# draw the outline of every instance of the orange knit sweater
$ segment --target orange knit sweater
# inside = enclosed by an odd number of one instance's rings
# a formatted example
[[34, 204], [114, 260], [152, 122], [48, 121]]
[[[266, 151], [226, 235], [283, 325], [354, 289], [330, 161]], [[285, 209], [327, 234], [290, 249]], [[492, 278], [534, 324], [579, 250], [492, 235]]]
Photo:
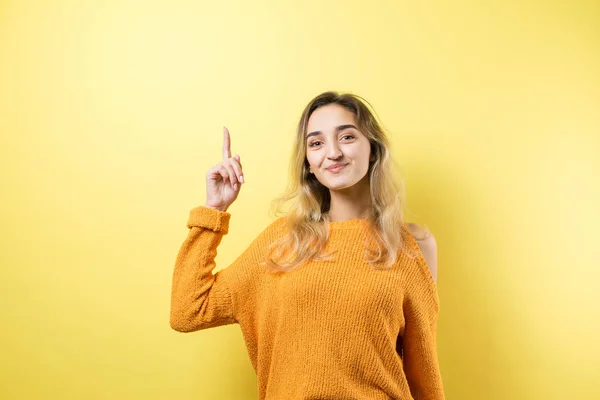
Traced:
[[435, 284], [416, 241], [405, 224], [401, 229], [409, 248], [417, 252], [417, 257], [411, 259], [403, 252], [390, 270], [374, 270], [364, 259], [364, 240], [370, 240], [365, 219], [357, 219], [330, 223], [330, 234], [325, 251], [338, 250], [331, 261], [310, 262], [290, 272], [270, 275], [261, 263], [268, 245], [286, 232], [286, 217], [278, 218], [268, 226], [230, 266], [213, 274], [218, 245], [228, 230], [231, 214], [202, 206], [191, 209], [188, 224], [189, 232], [178, 253], [173, 274], [170, 321], [171, 328], [181, 332], [189, 332], [235, 323], [240, 325], [251, 362], [257, 374], [259, 399], [273, 400], [328, 399], [390, 399], [441, 400], [444, 396], [436, 348], [436, 324], [439, 307]]

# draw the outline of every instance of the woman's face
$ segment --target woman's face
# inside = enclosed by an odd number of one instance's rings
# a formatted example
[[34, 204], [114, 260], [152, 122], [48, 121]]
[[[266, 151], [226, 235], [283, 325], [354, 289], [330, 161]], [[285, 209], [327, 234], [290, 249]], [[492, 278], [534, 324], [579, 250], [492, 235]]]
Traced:
[[[371, 153], [369, 140], [357, 129], [356, 116], [352, 112], [337, 104], [331, 104], [319, 108], [312, 113], [307, 124], [307, 132], [305, 136], [307, 149], [306, 157], [310, 166], [310, 172], [314, 174], [320, 183], [331, 190], [338, 190], [348, 188], [353, 186], [364, 178], [368, 171]], [[334, 164], [343, 164], [343, 169], [330, 169]]]

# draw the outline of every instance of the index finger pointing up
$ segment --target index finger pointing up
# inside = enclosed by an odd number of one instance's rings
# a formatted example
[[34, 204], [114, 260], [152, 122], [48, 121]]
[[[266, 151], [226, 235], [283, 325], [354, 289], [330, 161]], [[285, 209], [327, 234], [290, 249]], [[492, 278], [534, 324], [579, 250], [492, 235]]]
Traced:
[[230, 144], [230, 137], [228, 129], [225, 127], [223, 127], [224, 138], [222, 151], [223, 153], [223, 159], [226, 160], [230, 158], [231, 157]]

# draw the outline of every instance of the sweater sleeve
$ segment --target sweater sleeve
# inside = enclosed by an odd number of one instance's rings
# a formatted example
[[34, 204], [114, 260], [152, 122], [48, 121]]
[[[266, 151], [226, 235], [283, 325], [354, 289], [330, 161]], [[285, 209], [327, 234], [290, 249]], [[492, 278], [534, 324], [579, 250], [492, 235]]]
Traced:
[[227, 276], [220, 271], [213, 275], [217, 250], [222, 238], [228, 231], [231, 214], [204, 206], [200, 206], [191, 210], [187, 224], [189, 231], [185, 240], [181, 246], [176, 258], [172, 281], [170, 320], [170, 325], [172, 329], [182, 332], [190, 332], [237, 322], [234, 316], [232, 299]]
[[411, 392], [415, 400], [445, 400], [444, 393], [437, 352], [436, 337], [436, 332], [439, 303], [436, 287], [425, 260], [415, 241], [411, 240], [413, 248], [417, 251], [417, 256], [412, 264], [412, 268], [407, 272], [406, 293], [404, 304], [405, 328], [403, 340], [403, 357], [404, 369]]

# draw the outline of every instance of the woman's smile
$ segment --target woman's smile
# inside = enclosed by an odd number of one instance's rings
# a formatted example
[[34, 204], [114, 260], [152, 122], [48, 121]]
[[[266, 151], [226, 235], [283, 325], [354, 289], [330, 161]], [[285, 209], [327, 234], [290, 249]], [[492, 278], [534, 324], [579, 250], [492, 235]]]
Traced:
[[336, 174], [343, 170], [348, 165], [346, 164], [342, 165], [336, 166], [335, 167], [331, 167], [327, 168], [327, 172], [328, 171], [332, 173]]

